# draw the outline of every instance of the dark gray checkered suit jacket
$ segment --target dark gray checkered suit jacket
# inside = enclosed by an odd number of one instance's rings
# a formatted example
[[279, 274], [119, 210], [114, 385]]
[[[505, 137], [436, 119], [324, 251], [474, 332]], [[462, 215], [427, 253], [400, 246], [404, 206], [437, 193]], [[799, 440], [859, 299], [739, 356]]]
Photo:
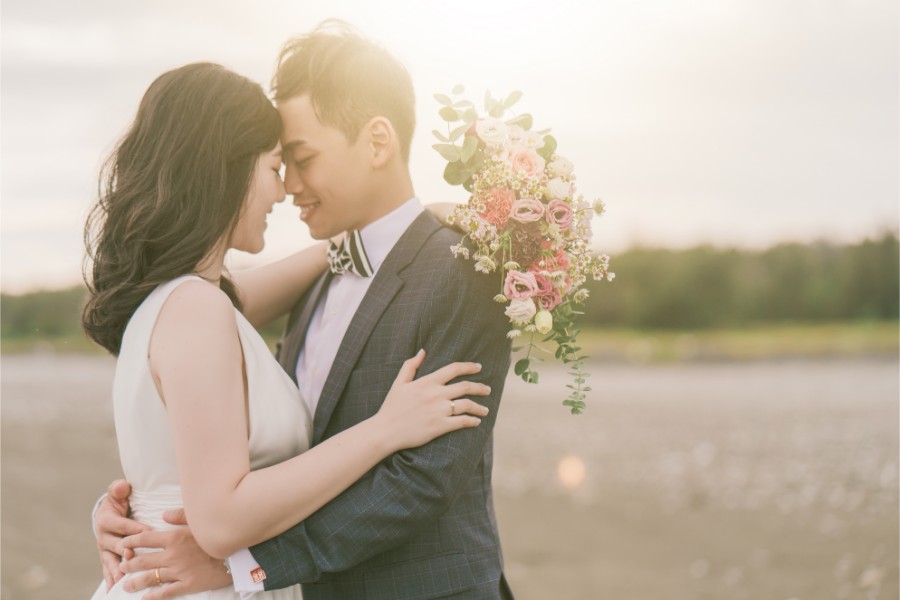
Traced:
[[[482, 362], [482, 373], [468, 378], [490, 384], [493, 393], [485, 401], [492, 411], [479, 427], [450, 433], [424, 446], [392, 455], [319, 511], [283, 534], [250, 549], [266, 573], [265, 589], [281, 588], [301, 582], [306, 600], [335, 599], [395, 600], [441, 598], [511, 598], [502, 573], [502, 561], [491, 494], [492, 430], [510, 361], [507, 318], [493, 296], [500, 291], [500, 277], [475, 274], [472, 263], [453, 258], [449, 249], [461, 236], [441, 226], [427, 210], [410, 226], [383, 262], [347, 331], [323, 389], [314, 418], [314, 445], [376, 413], [403, 363], [422, 347], [428, 352], [420, 376], [456, 360]], [[294, 309], [279, 350], [279, 362], [292, 377], [313, 311], [332, 275], [326, 274]]]

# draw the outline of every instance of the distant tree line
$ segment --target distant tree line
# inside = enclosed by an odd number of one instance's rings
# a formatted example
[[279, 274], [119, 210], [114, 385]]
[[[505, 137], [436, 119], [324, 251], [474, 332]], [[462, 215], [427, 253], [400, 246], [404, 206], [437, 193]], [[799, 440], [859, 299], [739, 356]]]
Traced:
[[[900, 292], [900, 250], [897, 236], [893, 233], [852, 245], [815, 244], [783, 244], [761, 251], [735, 250], [702, 246], [685, 250], [671, 250], [638, 248], [613, 256], [611, 264], [617, 275], [614, 282], [588, 282], [591, 293], [581, 323], [588, 325], [640, 328], [668, 328], [677, 329], [726, 327], [790, 321], [898, 320]], [[85, 290], [80, 286], [64, 290], [36, 292], [24, 295], [0, 295], [0, 333], [4, 339], [78, 335]], [[266, 335], [277, 335], [281, 322], [266, 327]]]
[[699, 328], [726, 327], [792, 321], [822, 322], [844, 320], [898, 320], [900, 292], [900, 250], [896, 234], [886, 234], [857, 244], [840, 246], [827, 243], [799, 244], [781, 244], [762, 251], [726, 250], [705, 246], [679, 251], [637, 248], [612, 257], [611, 268], [617, 274], [614, 282], [588, 282], [592, 297], [587, 301], [583, 323], [588, 324], [635, 328]]

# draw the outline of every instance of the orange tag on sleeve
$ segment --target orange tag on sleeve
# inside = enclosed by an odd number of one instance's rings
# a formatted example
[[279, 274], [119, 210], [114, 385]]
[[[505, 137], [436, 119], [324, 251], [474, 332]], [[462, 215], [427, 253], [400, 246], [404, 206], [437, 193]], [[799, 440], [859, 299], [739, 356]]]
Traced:
[[250, 573], [253, 583], [259, 583], [266, 579], [266, 575], [264, 571], [261, 567], [254, 568]]

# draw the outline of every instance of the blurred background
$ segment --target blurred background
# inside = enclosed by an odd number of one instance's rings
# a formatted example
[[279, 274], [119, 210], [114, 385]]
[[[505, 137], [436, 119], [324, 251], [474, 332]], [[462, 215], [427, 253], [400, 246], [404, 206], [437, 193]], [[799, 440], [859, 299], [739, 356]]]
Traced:
[[[120, 475], [110, 402], [113, 362], [80, 334], [82, 224], [96, 193], [99, 166], [127, 127], [148, 84], [163, 71], [194, 61], [217, 61], [267, 85], [280, 44], [331, 16], [346, 19], [397, 55], [412, 73], [418, 100], [411, 168], [417, 193], [425, 201], [465, 201], [465, 191], [446, 185], [431, 130], [443, 128], [432, 94], [463, 83], [471, 100], [523, 90], [518, 108], [534, 115], [536, 129], [551, 127], [561, 153], [575, 162], [580, 192], [605, 201], [609, 212], [594, 222], [595, 248], [612, 256], [613, 283], [593, 284], [581, 336], [593, 387], [586, 414], [572, 418], [562, 406], [566, 373], [547, 365], [535, 387], [510, 378], [496, 432], [495, 491], [509, 577], [518, 598], [743, 599], [897, 598], [898, 592], [898, 253], [900, 181], [900, 12], [895, 1], [614, 0], [601, 3], [458, 0], [454, 3], [264, 0], [258, 2], [166, 0], [143, 4], [103, 1], [6, 0], [0, 7], [0, 285], [2, 422], [2, 600], [88, 597], [101, 577], [89, 524], [90, 507], [110, 480]], [[293, 206], [285, 202], [269, 218], [267, 249], [257, 257], [236, 253], [228, 258], [234, 270], [275, 259], [312, 243]], [[277, 322], [263, 333], [272, 341], [279, 333]]]

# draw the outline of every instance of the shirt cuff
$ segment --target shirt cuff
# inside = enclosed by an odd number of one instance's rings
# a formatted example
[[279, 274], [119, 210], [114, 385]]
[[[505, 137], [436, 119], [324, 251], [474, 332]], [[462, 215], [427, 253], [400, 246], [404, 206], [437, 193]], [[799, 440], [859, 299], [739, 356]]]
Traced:
[[242, 600], [247, 600], [253, 596], [255, 592], [259, 592], [264, 591], [264, 585], [262, 581], [254, 581], [253, 574], [262, 568], [256, 561], [247, 547], [236, 552], [227, 559], [232, 576], [235, 590], [239, 592]]
[[104, 493], [95, 503], [92, 510], [91, 517], [91, 522], [92, 530], [96, 538], [100, 538], [97, 530], [96, 517], [97, 513], [102, 502], [107, 498], [108, 494]]

